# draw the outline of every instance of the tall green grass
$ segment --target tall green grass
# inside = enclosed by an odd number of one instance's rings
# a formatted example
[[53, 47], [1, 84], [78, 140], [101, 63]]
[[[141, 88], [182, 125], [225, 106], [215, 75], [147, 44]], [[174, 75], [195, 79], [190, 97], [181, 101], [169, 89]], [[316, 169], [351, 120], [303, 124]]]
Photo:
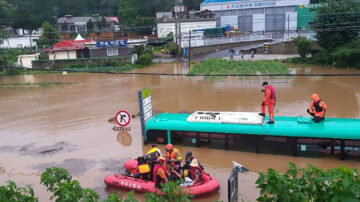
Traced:
[[289, 72], [288, 68], [283, 64], [277, 60], [271, 61], [237, 61], [221, 59], [210, 58], [193, 67], [187, 75], [195, 75], [199, 74], [208, 75], [217, 75], [222, 74], [220, 75], [241, 74], [258, 74], [262, 75], [267, 74], [288, 74]]

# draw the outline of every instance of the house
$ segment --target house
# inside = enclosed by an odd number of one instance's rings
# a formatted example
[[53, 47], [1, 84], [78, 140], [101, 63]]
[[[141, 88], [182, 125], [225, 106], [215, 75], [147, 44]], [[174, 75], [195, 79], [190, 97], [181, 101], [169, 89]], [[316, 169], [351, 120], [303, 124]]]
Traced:
[[89, 49], [84, 46], [86, 45], [84, 44], [93, 42], [94, 41], [90, 39], [84, 40], [79, 34], [78, 37], [74, 40], [64, 40], [57, 43], [52, 47], [44, 50], [44, 51], [49, 53], [49, 60], [68, 59], [84, 58], [88, 58], [89, 56]]
[[187, 33], [191, 30], [195, 30], [211, 28], [216, 28], [216, 19], [215, 14], [211, 11], [207, 10], [197, 11], [189, 11], [186, 6], [176, 6], [169, 12], [156, 12], [157, 29], [157, 33], [159, 38], [163, 38], [167, 36], [171, 32], [175, 35], [179, 36], [181, 32], [182, 33]]
[[75, 40], [65, 40], [61, 41], [56, 44], [51, 48], [43, 50], [49, 53], [49, 60], [71, 59], [86, 58], [112, 57], [116, 57], [127, 56], [131, 55], [133, 49], [127, 46], [127, 41], [117, 40], [119, 41], [99, 41], [97, 42], [90, 39], [83, 39], [79, 34]]
[[85, 33], [100, 33], [117, 32], [120, 30], [119, 27], [119, 23], [117, 17], [107, 17], [101, 16], [97, 14], [93, 14], [92, 16], [88, 17], [74, 17], [71, 15], [65, 15], [65, 16], [58, 19], [57, 22], [58, 29], [60, 34], [70, 34], [75, 32], [80, 34]]

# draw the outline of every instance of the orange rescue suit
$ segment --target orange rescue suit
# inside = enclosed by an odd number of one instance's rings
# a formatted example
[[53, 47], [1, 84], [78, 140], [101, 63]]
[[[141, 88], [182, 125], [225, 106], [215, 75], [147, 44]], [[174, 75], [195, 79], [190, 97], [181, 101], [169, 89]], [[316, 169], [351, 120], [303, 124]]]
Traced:
[[312, 102], [309, 106], [309, 111], [310, 113], [314, 113], [315, 116], [324, 118], [326, 109], [327, 109], [327, 106], [325, 102], [321, 100], [317, 94], [313, 94], [311, 97], [313, 101]]
[[265, 96], [264, 100], [261, 105], [261, 110], [262, 114], [265, 114], [265, 106], [268, 106], [269, 118], [272, 123], [274, 120], [274, 108], [276, 101], [275, 89], [270, 85], [265, 87]]

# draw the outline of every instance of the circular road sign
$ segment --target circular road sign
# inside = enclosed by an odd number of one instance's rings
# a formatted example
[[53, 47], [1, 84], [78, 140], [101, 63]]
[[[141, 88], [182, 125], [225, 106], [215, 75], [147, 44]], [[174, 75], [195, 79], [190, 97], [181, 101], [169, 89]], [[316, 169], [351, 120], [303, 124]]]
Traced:
[[116, 115], [116, 120], [117, 124], [123, 127], [127, 126], [130, 122], [130, 114], [126, 111], [119, 111]]

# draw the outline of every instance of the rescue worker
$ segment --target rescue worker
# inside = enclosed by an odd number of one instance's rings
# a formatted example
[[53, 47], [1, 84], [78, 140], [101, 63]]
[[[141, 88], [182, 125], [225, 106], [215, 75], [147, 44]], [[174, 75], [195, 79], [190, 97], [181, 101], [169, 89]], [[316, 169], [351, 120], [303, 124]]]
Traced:
[[193, 180], [191, 184], [189, 185], [191, 186], [195, 184], [200, 183], [201, 185], [202, 181], [202, 172], [198, 162], [197, 159], [193, 159], [190, 165], [190, 175], [192, 180]]
[[265, 106], [268, 106], [269, 118], [268, 124], [274, 124], [274, 109], [276, 102], [276, 95], [274, 87], [272, 85], [268, 85], [268, 81], [264, 81], [262, 85], [265, 89], [263, 90], [261, 90], [265, 93], [265, 97], [262, 103], [261, 104], [261, 113], [258, 114], [265, 117]]
[[313, 120], [315, 122], [319, 122], [325, 119], [325, 115], [327, 107], [326, 103], [319, 98], [318, 94], [313, 94], [311, 97], [312, 101], [313, 100], [311, 104], [310, 104], [308, 109], [307, 110], [307, 111], [310, 115], [314, 117]]
[[172, 144], [167, 144], [165, 148], [166, 148], [166, 160], [173, 165], [175, 161], [176, 162], [180, 164], [181, 164], [182, 159], [181, 154], [178, 150], [179, 149], [174, 148]]
[[153, 179], [157, 188], [161, 188], [161, 183], [168, 183], [167, 171], [166, 164], [166, 159], [164, 157], [160, 157], [157, 159], [157, 163], [154, 167], [153, 172]]
[[158, 157], [162, 156], [161, 150], [158, 148], [156, 144], [154, 144], [153, 146], [152, 144], [152, 149], [149, 150], [145, 156], [145, 159], [149, 161], [154, 162], [156, 161]]

